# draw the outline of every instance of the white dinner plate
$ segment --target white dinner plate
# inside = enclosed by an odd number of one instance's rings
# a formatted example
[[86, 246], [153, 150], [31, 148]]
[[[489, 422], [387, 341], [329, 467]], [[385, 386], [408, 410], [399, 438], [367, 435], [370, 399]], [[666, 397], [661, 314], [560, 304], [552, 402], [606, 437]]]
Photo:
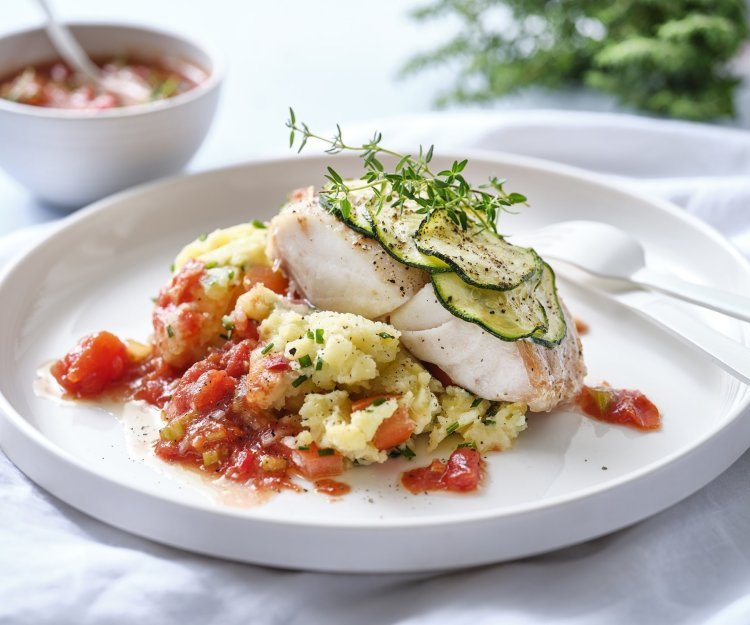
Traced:
[[[401, 470], [428, 462], [426, 454], [411, 462], [400, 458], [381, 466], [353, 468], [344, 478], [354, 490], [336, 502], [317, 492], [283, 492], [258, 506], [216, 489], [148, 457], [148, 443], [138, 448], [115, 416], [91, 405], [57, 403], [34, 393], [37, 368], [69, 350], [82, 335], [105, 328], [124, 337], [144, 339], [150, 334], [150, 299], [169, 276], [169, 263], [181, 246], [203, 232], [255, 218], [270, 219], [292, 188], [319, 183], [331, 156], [251, 163], [153, 184], [103, 200], [74, 217], [8, 269], [0, 283], [3, 320], [0, 333], [0, 440], [9, 458], [34, 481], [64, 501], [112, 525], [159, 542], [230, 559], [286, 567], [332, 571], [372, 572], [447, 569], [522, 557], [583, 541], [634, 523], [677, 502], [719, 475], [750, 445], [749, 388], [636, 315], [563, 282], [560, 289], [574, 315], [591, 326], [583, 341], [590, 382], [640, 389], [661, 408], [664, 428], [650, 434], [594, 421], [570, 411], [530, 415], [530, 426], [511, 451], [487, 455], [488, 480], [476, 495], [409, 494], [398, 485]], [[531, 204], [518, 215], [503, 215], [502, 232], [520, 232], [560, 220], [591, 219], [612, 223], [636, 234], [646, 247], [649, 264], [694, 280], [750, 293], [750, 265], [718, 234], [669, 204], [608, 185], [595, 177], [567, 167], [506, 155], [475, 153], [465, 173], [480, 182], [492, 174], [509, 179], [508, 189], [526, 193]], [[750, 332], [742, 324], [688, 306], [689, 311], [736, 339], [750, 345]], [[337, 169], [356, 175], [361, 161], [355, 157], [336, 157]]]

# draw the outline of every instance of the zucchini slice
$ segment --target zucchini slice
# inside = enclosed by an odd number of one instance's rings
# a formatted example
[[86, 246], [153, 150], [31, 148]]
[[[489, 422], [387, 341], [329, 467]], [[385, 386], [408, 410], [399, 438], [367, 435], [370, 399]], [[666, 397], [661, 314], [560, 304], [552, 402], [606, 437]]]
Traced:
[[417, 250], [443, 260], [466, 282], [483, 289], [506, 290], [513, 289], [542, 271], [542, 261], [533, 249], [512, 245], [492, 231], [471, 226], [465, 231], [458, 225], [452, 221], [445, 210], [434, 210], [421, 224], [415, 237]]
[[449, 271], [450, 267], [440, 259], [422, 252], [417, 247], [415, 237], [416, 233], [426, 215], [416, 212], [415, 206], [410, 206], [408, 202], [403, 206], [394, 207], [391, 202], [385, 202], [378, 212], [373, 210], [371, 214], [375, 237], [387, 252], [397, 260], [407, 265], [433, 272]]
[[453, 272], [433, 274], [431, 278], [438, 299], [445, 308], [455, 316], [478, 325], [498, 338], [507, 341], [513, 341], [546, 332], [548, 327], [545, 309], [534, 294], [539, 281], [539, 276], [524, 282], [515, 289], [503, 291], [481, 288], [465, 283], [458, 274]]
[[562, 341], [566, 334], [567, 328], [565, 318], [557, 294], [555, 283], [555, 274], [549, 265], [545, 262], [540, 282], [535, 292], [535, 296], [544, 308], [548, 322], [546, 330], [539, 330], [531, 335], [531, 340], [546, 347], [554, 347]]
[[[324, 193], [320, 195], [321, 205], [352, 229], [370, 238], [374, 238], [374, 234], [372, 224], [372, 219], [369, 206], [372, 198], [372, 194], [366, 192], [360, 191], [349, 193], [348, 198], [351, 208], [348, 214], [344, 215], [331, 201]], [[355, 183], [359, 181], [347, 181], [347, 183]]]
[[352, 209], [347, 217], [341, 216], [342, 221], [353, 229], [370, 238], [374, 238], [374, 233], [372, 223], [372, 219], [369, 208], [369, 202], [367, 198], [359, 197], [354, 197], [350, 199]]

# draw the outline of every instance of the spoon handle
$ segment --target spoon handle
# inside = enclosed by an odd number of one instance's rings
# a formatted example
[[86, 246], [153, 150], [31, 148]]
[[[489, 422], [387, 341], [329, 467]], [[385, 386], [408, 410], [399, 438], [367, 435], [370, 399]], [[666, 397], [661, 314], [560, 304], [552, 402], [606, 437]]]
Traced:
[[750, 348], [735, 341], [679, 308], [667, 300], [660, 300], [655, 297], [649, 303], [636, 306], [625, 302], [619, 298], [615, 299], [688, 345], [703, 353], [723, 369], [744, 383], [750, 385]]
[[556, 270], [559, 276], [591, 292], [597, 296], [625, 307], [708, 358], [734, 377], [750, 386], [750, 347], [731, 339], [693, 315], [672, 300], [647, 291], [633, 290], [623, 293], [615, 294], [594, 285], [586, 279], [582, 280], [563, 265]]
[[687, 282], [671, 276], [661, 274], [644, 268], [636, 272], [632, 277], [632, 281], [637, 284], [681, 299], [733, 317], [745, 321], [750, 321], [750, 298], [732, 292]]
[[101, 77], [99, 69], [90, 59], [67, 27], [56, 18], [47, 0], [37, 0], [38, 4], [47, 16], [46, 31], [56, 49], [66, 63], [76, 70], [86, 75], [88, 79], [98, 85], [101, 81]]

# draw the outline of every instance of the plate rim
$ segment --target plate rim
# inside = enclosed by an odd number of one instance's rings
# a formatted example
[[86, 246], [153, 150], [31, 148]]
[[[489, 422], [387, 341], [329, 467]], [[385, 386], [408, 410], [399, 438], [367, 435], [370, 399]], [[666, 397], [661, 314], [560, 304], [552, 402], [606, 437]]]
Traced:
[[[165, 493], [156, 494], [116, 476], [100, 474], [46, 437], [16, 410], [4, 394], [0, 392], [0, 418], [26, 439], [75, 469], [146, 498], [165, 501], [176, 506], [252, 523], [271, 524], [277, 526], [327, 528], [358, 530], [394, 530], [428, 526], [437, 527], [514, 518], [592, 499], [606, 492], [615, 491], [631, 485], [648, 475], [660, 473], [676, 462], [698, 453], [718, 435], [734, 424], [750, 404], [750, 394], [746, 389], [744, 397], [725, 413], [725, 421], [700, 440], [655, 462], [615, 479], [572, 493], [558, 495], [550, 498], [517, 504], [499, 511], [488, 510], [442, 514], [435, 519], [424, 517], [393, 519], [359, 519], [355, 520], [278, 518], [254, 515], [252, 508], [238, 510], [212, 502], [185, 501]], [[696, 229], [730, 254], [750, 280], [750, 261], [713, 227], [670, 202], [627, 187], [622, 181], [572, 166], [542, 159], [498, 151], [473, 149], [461, 151], [460, 157], [475, 161], [483, 161], [501, 166], [506, 164], [556, 175], [595, 186], [607, 191], [615, 191], [651, 205]], [[6, 288], [6, 283], [38, 249], [57, 238], [66, 236], [81, 222], [87, 221], [121, 203], [152, 192], [198, 179], [208, 180], [216, 176], [261, 166], [282, 167], [286, 164], [302, 161], [328, 163], [332, 160], [354, 160], [353, 155], [307, 155], [251, 159], [194, 173], [186, 173], [138, 186], [106, 197], [65, 218], [64, 223], [45, 235], [32, 247], [6, 265], [0, 273], [0, 293]], [[741, 327], [742, 341], [750, 346], [750, 328]], [[5, 453], [24, 474], [29, 475], [15, 460], [15, 455], [3, 446]], [[456, 151], [437, 152], [436, 157], [455, 159]], [[690, 490], [689, 494], [701, 488], [702, 484]], [[661, 511], [673, 503], [656, 509]], [[708, 479], [714, 480], [721, 472]]]

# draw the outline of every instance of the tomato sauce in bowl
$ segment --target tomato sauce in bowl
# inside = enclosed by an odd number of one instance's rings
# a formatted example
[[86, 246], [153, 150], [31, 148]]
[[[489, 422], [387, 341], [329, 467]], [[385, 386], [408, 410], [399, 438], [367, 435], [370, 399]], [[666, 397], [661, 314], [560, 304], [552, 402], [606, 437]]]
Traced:
[[[61, 61], [54, 61], [29, 67], [0, 80], [0, 98], [17, 103], [50, 108], [93, 111], [104, 110], [126, 106], [117, 95], [106, 91], [93, 84]], [[183, 62], [177, 69], [162, 63], [118, 57], [97, 63], [105, 76], [111, 75], [123, 80], [130, 78], [146, 84], [151, 90], [151, 101], [165, 100], [189, 91], [198, 85], [205, 77], [205, 72], [192, 65]]]

